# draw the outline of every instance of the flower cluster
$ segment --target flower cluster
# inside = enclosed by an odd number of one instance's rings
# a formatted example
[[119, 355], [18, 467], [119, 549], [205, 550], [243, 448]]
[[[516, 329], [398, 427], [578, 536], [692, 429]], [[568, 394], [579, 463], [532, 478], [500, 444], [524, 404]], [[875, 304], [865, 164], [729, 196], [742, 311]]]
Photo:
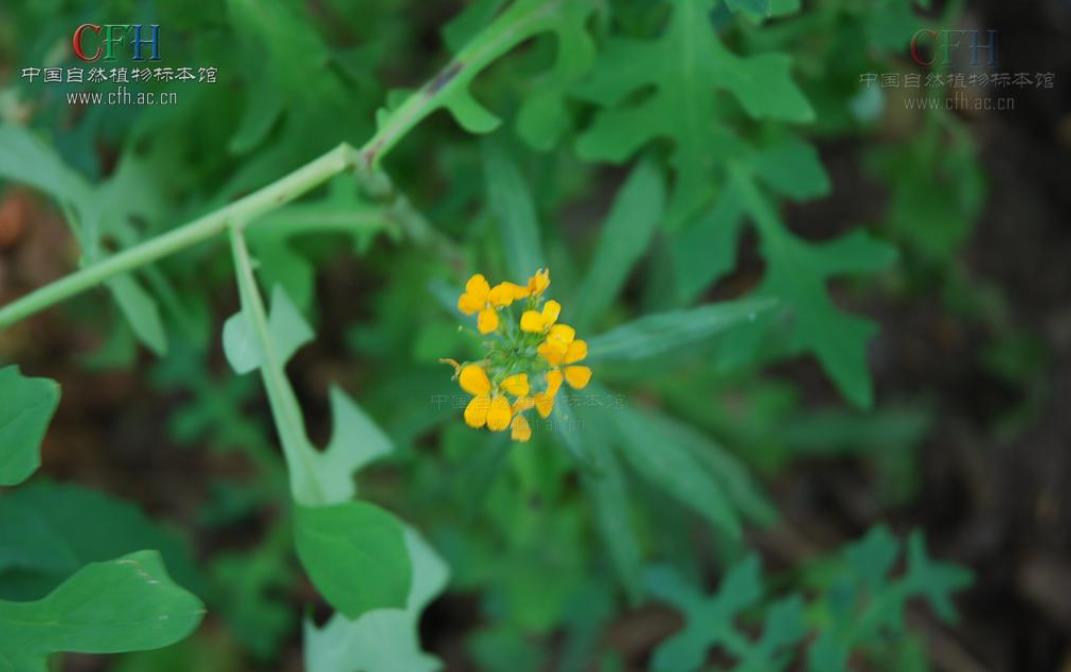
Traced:
[[[587, 342], [577, 338], [574, 328], [558, 322], [562, 306], [557, 301], [544, 299], [544, 293], [550, 284], [549, 270], [540, 269], [523, 285], [504, 281], [492, 287], [483, 275], [477, 273], [469, 279], [457, 305], [459, 310], [466, 315], [477, 314], [477, 329], [481, 335], [488, 337], [485, 341], [486, 355], [481, 361], [463, 364], [443, 359], [455, 367], [456, 377], [462, 389], [472, 396], [464, 412], [465, 423], [474, 428], [485, 428], [496, 432], [511, 429], [512, 440], [524, 442], [530, 439], [532, 429], [524, 413], [534, 408], [542, 418], [547, 418], [553, 410], [556, 396], [564, 382], [576, 389], [583, 389], [592, 377], [591, 369], [578, 363], [587, 357]], [[512, 310], [513, 305], [523, 303], [519, 321]]]

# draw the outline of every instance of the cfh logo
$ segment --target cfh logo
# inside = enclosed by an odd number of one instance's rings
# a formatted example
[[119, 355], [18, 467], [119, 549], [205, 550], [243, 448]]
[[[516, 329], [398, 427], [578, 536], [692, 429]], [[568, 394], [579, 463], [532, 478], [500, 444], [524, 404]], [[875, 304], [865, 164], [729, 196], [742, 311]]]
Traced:
[[[987, 65], [992, 66], [997, 65], [997, 42], [998, 30], [939, 30], [923, 29], [916, 32], [911, 41], [911, 54], [914, 61], [921, 66], [947, 65], [951, 62], [953, 53], [963, 49], [970, 49], [970, 64], [974, 66], [982, 65], [981, 56], [983, 52], [987, 55]], [[931, 56], [926, 58], [927, 53]]]
[[[116, 60], [116, 46], [128, 46], [131, 50], [131, 60], [136, 61], [148, 60], [153, 61], [160, 60], [159, 49], [159, 25], [153, 24], [146, 26], [142, 24], [106, 24], [102, 25], [87, 23], [77, 27], [73, 33], [72, 42], [73, 51], [78, 58], [86, 62], [94, 62], [102, 59], [106, 61]], [[151, 47], [150, 56], [146, 59], [143, 47]]]

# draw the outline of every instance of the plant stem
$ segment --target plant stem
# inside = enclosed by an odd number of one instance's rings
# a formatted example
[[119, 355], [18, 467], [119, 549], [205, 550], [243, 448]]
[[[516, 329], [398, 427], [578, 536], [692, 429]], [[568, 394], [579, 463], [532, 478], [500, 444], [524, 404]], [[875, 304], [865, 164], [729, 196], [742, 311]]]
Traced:
[[273, 183], [231, 204], [171, 231], [93, 264], [28, 294], [0, 309], [0, 330], [52, 305], [89, 289], [116, 276], [133, 270], [218, 235], [231, 223], [242, 225], [260, 215], [298, 198], [336, 174], [355, 165], [357, 152], [351, 145], [343, 144]]

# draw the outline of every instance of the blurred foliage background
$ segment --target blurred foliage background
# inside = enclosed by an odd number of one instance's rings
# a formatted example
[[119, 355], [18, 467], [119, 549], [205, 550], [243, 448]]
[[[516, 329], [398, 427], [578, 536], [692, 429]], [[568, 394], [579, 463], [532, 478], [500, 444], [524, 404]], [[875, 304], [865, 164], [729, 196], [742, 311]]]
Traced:
[[[449, 583], [411, 626], [447, 670], [836, 669], [1059, 670], [1071, 665], [1070, 535], [1071, 251], [1066, 180], [1071, 173], [1071, 4], [1057, 0], [914, 3], [908, 0], [612, 0], [577, 4], [566, 30], [538, 33], [476, 76], [470, 93], [503, 122], [490, 133], [469, 134], [445, 113], [430, 116], [403, 139], [382, 165], [426, 229], [379, 209], [344, 176], [249, 228], [264, 286], [282, 285], [317, 333], [287, 366], [315, 444], [326, 445], [332, 433], [332, 385], [346, 390], [383, 429], [395, 451], [360, 472], [360, 495], [397, 512], [420, 531], [449, 568]], [[0, 118], [51, 147], [56, 164], [20, 162], [8, 143], [0, 187], [0, 306], [91, 262], [217, 209], [345, 142], [359, 146], [376, 131], [376, 115], [428, 81], [510, 3], [377, 0], [6, 2], [0, 5]], [[238, 305], [229, 253], [215, 240], [138, 272], [136, 289], [91, 292], [0, 332], [0, 359], [61, 383], [64, 397], [44, 444], [42, 473], [0, 497], [0, 599], [40, 597], [79, 565], [19, 555], [25, 511], [44, 511], [56, 527], [98, 540], [85, 557], [98, 560], [145, 547], [162, 550], [171, 577], [204, 600], [209, 612], [195, 635], [172, 648], [115, 656], [67, 655], [53, 662], [62, 670], [410, 670], [417, 662], [338, 664], [317, 657], [301, 621], [323, 624], [329, 611], [293, 558], [285, 470], [261, 386], [229, 368], [218, 333]], [[596, 360], [594, 390], [574, 397], [571, 424], [541, 427], [523, 447], [464, 426], [445, 358], [479, 356], [451, 305], [471, 271], [523, 283], [527, 260], [545, 261], [571, 322], [590, 336], [624, 334], [640, 317], [744, 299], [774, 299], [776, 307], [717, 335], [697, 330], [678, 344], [640, 342]], [[87, 22], [159, 23], [166, 65], [218, 68], [217, 82], [146, 85], [179, 93], [175, 106], [70, 105], [65, 94], [115, 85], [27, 82], [23, 68], [78, 65], [69, 49], [72, 28]], [[1010, 88], [1015, 110], [911, 110], [904, 88], [863, 85], [861, 75], [929, 72], [911, 61], [910, 40], [922, 29], [997, 30], [1000, 72], [1055, 73], [1054, 87]], [[37, 170], [77, 174], [95, 206], [93, 235], [72, 233], [64, 214], [27, 174]], [[612, 447], [608, 477], [587, 471], [582, 454]], [[971, 99], [1006, 94], [975, 87]], [[971, 69], [955, 59], [937, 72]], [[950, 87], [920, 93], [944, 101]]]

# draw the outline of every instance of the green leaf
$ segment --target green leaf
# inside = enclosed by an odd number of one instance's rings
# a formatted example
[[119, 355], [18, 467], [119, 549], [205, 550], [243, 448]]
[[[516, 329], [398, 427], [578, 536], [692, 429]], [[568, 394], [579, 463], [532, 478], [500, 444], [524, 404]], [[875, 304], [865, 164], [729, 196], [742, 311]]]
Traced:
[[158, 306], [150, 294], [137, 283], [131, 275], [126, 274], [109, 281], [107, 285], [125, 317], [139, 340], [159, 356], [166, 354], [168, 343], [167, 338]]
[[647, 583], [650, 594], [675, 606], [685, 617], [685, 627], [657, 647], [652, 660], [652, 669], [658, 672], [692, 672], [700, 670], [707, 659], [709, 650], [715, 647], [723, 648], [738, 663], [733, 669], [739, 672], [776, 672], [784, 669], [791, 660], [792, 647], [804, 638], [803, 602], [799, 596], [791, 596], [771, 606], [763, 635], [754, 641], [740, 632], [736, 623], [744, 610], [757, 605], [763, 594], [759, 558], [754, 554], [731, 569], [723, 579], [715, 595], [708, 597], [696, 587], [687, 582], [672, 568], [661, 566], [650, 569], [647, 574]]
[[[312, 341], [314, 337], [312, 329], [281, 287], [275, 286], [272, 297], [272, 306], [268, 321], [268, 329], [275, 348], [275, 354], [281, 361], [286, 362], [304, 345]], [[223, 330], [223, 349], [230, 365], [240, 376], [258, 369], [264, 364], [264, 357], [252, 324], [244, 311], [240, 311], [225, 322]]]
[[[664, 138], [675, 144], [672, 162], [678, 176], [668, 215], [671, 224], [683, 221], [706, 204], [712, 194], [712, 175], [726, 158], [740, 155], [744, 150], [739, 141], [719, 120], [723, 108], [717, 96], [719, 89], [729, 91], [752, 118], [802, 122], [813, 120], [813, 110], [790, 76], [791, 60], [783, 54], [764, 54], [748, 57], [735, 56], [717, 39], [709, 15], [711, 0], [680, 0], [674, 3], [666, 29], [653, 41], [618, 38], [609, 41], [596, 68], [579, 93], [604, 107], [578, 141], [577, 150], [583, 159], [622, 162], [647, 143]], [[636, 94], [654, 86], [654, 93], [636, 101]]]
[[758, 298], [708, 305], [697, 308], [649, 315], [618, 327], [589, 341], [589, 361], [602, 363], [616, 361], [637, 361], [654, 357], [676, 349], [688, 346], [756, 319], [758, 315], [777, 304], [773, 299]]
[[[611, 449], [602, 448], [598, 457], [600, 468], [598, 473], [585, 473], [583, 479], [583, 484], [593, 507], [596, 525], [608, 552], [615, 571], [630, 600], [634, 604], [638, 601], [642, 592], [641, 576], [642, 572], [642, 555], [630, 517], [631, 502], [624, 473], [617, 456]], [[603, 447], [607, 444], [595, 444]]]
[[619, 191], [601, 232], [592, 266], [578, 292], [574, 310], [576, 316], [575, 325], [578, 331], [583, 332], [609, 308], [623, 287], [631, 270], [647, 250], [654, 232], [662, 217], [665, 198], [665, 187], [661, 171], [654, 161], [643, 161], [635, 167]]
[[343, 501], [355, 496], [354, 474], [367, 464], [392, 451], [393, 447], [390, 440], [379, 427], [350, 397], [337, 387], [332, 387], [330, 391], [330, 404], [334, 425], [332, 439], [326, 450], [317, 453], [314, 460], [316, 472], [326, 497], [330, 501]]
[[30, 602], [0, 601], [0, 670], [7, 672], [46, 672], [48, 655], [60, 652], [73, 652], [103, 654], [161, 648], [183, 639], [195, 629], [203, 617], [204, 607], [198, 599], [173, 583], [167, 574], [158, 553], [143, 550], [109, 562], [94, 563], [86, 566], [41, 600]]
[[775, 145], [764, 149], [756, 155], [755, 173], [773, 189], [791, 199], [799, 201], [826, 196], [830, 193], [832, 187], [830, 179], [815, 148], [811, 145], [796, 138], [791, 137]]
[[930, 601], [940, 617], [948, 621], [954, 620], [955, 612], [949, 596], [972, 583], [971, 573], [957, 566], [933, 561], [927, 554], [921, 533], [915, 532], [910, 537], [906, 572], [900, 576], [891, 577], [901, 551], [901, 542], [882, 525], [870, 530], [864, 538], [842, 550], [835, 566], [831, 568], [832, 584], [813, 610], [822, 618], [823, 626], [808, 653], [809, 669], [815, 672], [845, 672], [853, 651], [860, 647], [894, 636], [902, 636], [905, 627], [904, 610], [906, 603], [913, 598], [924, 598]]
[[764, 15], [769, 14], [771, 8], [770, 4], [770, 0], [725, 0], [726, 5], [733, 11], [740, 11], [742, 10]]
[[91, 189], [82, 176], [68, 167], [54, 150], [25, 128], [8, 124], [0, 124], [0, 177], [11, 181], [29, 185], [51, 196], [62, 204], [80, 207], [90, 198]]
[[521, 282], [544, 265], [538, 220], [531, 194], [519, 169], [504, 147], [488, 140], [482, 144], [485, 178], [487, 183], [489, 208], [498, 224], [509, 272], [516, 282]]
[[[846, 397], [860, 407], [869, 407], [874, 400], [866, 358], [866, 344], [877, 329], [874, 324], [841, 311], [833, 302], [825, 285], [833, 277], [882, 270], [896, 260], [896, 250], [861, 231], [855, 231], [831, 242], [813, 244], [797, 237], [784, 226], [774, 209], [747, 178], [737, 177], [737, 187], [741, 190], [746, 208], [758, 227], [762, 238], [762, 251], [767, 263], [766, 274], [753, 296], [776, 298], [793, 321], [787, 344], [789, 353], [813, 352], [827, 373]], [[751, 325], [728, 334], [726, 347], [739, 352], [757, 352], [766, 325]]]
[[716, 528], [734, 538], [740, 537], [740, 523], [724, 488], [686, 446], [674, 440], [657, 426], [652, 417], [634, 408], [628, 407], [615, 412], [614, 416], [618, 431], [618, 444], [621, 452], [636, 474], [703, 517]]
[[203, 591], [203, 583], [189, 550], [180, 537], [161, 527], [132, 504], [76, 485], [63, 485], [39, 479], [28, 485], [6, 494], [0, 500], [0, 537], [4, 542], [0, 547], [0, 591], [10, 595], [13, 585], [3, 579], [5, 572], [30, 573], [40, 577], [45, 590], [49, 590], [88, 563], [112, 559], [141, 549], [150, 548], [160, 551], [171, 572], [181, 585], [198, 592]]
[[596, 46], [585, 27], [585, 23], [593, 8], [591, 3], [573, 1], [561, 3], [565, 13], [555, 32], [558, 53], [554, 68], [544, 76], [532, 78], [529, 92], [523, 97], [516, 121], [518, 134], [535, 149], [546, 151], [557, 145], [562, 135], [572, 124], [565, 100], [568, 92], [594, 65], [596, 57]]
[[439, 661], [421, 651], [419, 639], [419, 623], [421, 613], [433, 599], [445, 589], [449, 576], [448, 568], [431, 547], [413, 529], [406, 529], [405, 540], [413, 572], [412, 586], [403, 609], [382, 609], [366, 613], [356, 620], [349, 620], [339, 613], [320, 629], [307, 620], [304, 632], [306, 669], [320, 672], [394, 672], [399, 669], [408, 672], [432, 672], [441, 668]]
[[0, 367], [0, 486], [13, 486], [25, 481], [40, 465], [40, 447], [50, 422], [58, 406], [60, 395], [60, 386], [50, 379], [24, 377], [17, 366]]
[[690, 303], [704, 289], [732, 270], [735, 262], [739, 236], [743, 228], [744, 216], [741, 201], [736, 191], [730, 184], [718, 197], [713, 206], [699, 215], [672, 238], [673, 269], [675, 273], [677, 295], [682, 303]]
[[405, 607], [410, 590], [412, 568], [405, 542], [403, 526], [393, 515], [374, 505], [364, 502], [353, 501], [340, 504], [313, 507], [296, 505], [294, 531], [297, 552], [313, 583], [330, 604], [349, 618], [356, 619], [366, 612], [378, 609]]

